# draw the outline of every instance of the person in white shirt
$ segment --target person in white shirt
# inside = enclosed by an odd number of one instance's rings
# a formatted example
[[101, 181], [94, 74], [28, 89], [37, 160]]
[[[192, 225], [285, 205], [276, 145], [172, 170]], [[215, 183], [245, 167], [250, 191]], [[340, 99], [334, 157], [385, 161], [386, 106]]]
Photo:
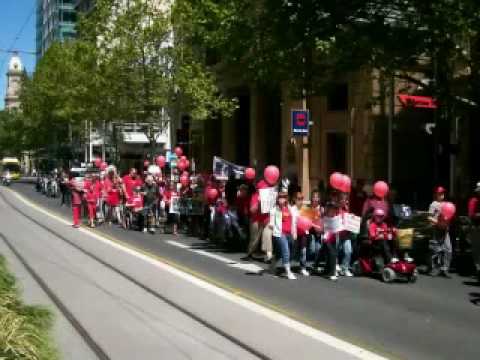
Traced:
[[271, 268], [272, 271], [276, 271], [276, 264], [278, 259], [282, 259], [282, 264], [285, 269], [286, 275], [288, 279], [293, 280], [297, 279], [293, 273], [292, 273], [290, 265], [290, 256], [293, 242], [297, 237], [296, 220], [288, 203], [288, 193], [285, 191], [279, 191], [277, 199], [277, 203], [275, 207], [270, 213], [270, 219], [268, 227], [270, 228], [273, 234], [272, 239], [273, 239], [275, 254], [274, 259], [272, 259]]

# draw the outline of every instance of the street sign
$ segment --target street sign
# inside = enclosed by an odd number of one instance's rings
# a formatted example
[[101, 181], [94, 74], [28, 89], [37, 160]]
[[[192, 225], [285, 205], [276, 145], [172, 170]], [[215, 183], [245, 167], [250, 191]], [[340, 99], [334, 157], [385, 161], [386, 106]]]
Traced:
[[304, 136], [308, 136], [309, 132], [310, 119], [310, 115], [308, 110], [293, 110], [291, 111], [292, 133], [293, 135]]

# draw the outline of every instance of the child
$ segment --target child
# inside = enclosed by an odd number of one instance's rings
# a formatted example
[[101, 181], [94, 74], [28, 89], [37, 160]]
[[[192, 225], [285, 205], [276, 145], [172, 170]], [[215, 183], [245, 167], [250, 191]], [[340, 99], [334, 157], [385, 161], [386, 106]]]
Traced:
[[290, 250], [292, 246], [292, 242], [297, 238], [296, 220], [288, 204], [288, 193], [285, 191], [280, 191], [277, 198], [277, 203], [274, 209], [270, 213], [270, 219], [268, 227], [272, 230], [273, 234], [274, 249], [276, 254], [275, 259], [272, 259], [271, 266], [271, 270], [276, 270], [276, 260], [280, 258], [282, 259], [282, 265], [284, 266], [288, 280], [295, 280], [296, 278], [291, 270], [290, 263]]
[[376, 209], [373, 214], [373, 218], [369, 226], [369, 239], [371, 242], [374, 249], [378, 250], [382, 253], [384, 260], [385, 264], [398, 262], [398, 258], [392, 256], [393, 246], [393, 242], [395, 234], [395, 230], [388, 226], [385, 220], [385, 213], [383, 209]]

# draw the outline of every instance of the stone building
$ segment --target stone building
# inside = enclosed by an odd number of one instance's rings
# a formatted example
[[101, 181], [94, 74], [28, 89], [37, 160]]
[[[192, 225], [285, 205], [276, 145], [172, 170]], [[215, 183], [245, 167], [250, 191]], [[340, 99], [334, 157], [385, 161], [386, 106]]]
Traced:
[[7, 86], [5, 99], [5, 109], [7, 110], [18, 109], [20, 106], [19, 91], [20, 93], [22, 79], [24, 75], [24, 69], [21, 61], [18, 55], [14, 54], [11, 58], [9, 63], [7, 75]]

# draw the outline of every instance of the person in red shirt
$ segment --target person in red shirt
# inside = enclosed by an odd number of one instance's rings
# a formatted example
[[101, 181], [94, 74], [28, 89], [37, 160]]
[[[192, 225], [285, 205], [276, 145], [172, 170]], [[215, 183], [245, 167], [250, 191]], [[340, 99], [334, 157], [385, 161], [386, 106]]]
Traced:
[[369, 226], [368, 232], [370, 241], [374, 250], [380, 251], [383, 256], [385, 264], [392, 262], [398, 262], [398, 258], [392, 255], [394, 252], [394, 245], [395, 229], [389, 227], [385, 220], [385, 213], [382, 209], [378, 209], [374, 211], [373, 218]]
[[266, 253], [265, 262], [270, 263], [273, 255], [272, 250], [272, 232], [268, 227], [270, 216], [268, 213], [262, 213], [260, 206], [260, 194], [258, 190], [268, 188], [267, 184], [263, 179], [257, 183], [257, 189], [250, 199], [250, 240], [247, 251], [247, 255], [241, 260], [247, 261], [252, 259], [254, 253], [257, 249], [260, 241], [262, 245], [262, 250]]
[[122, 180], [123, 184], [123, 192], [126, 199], [125, 199], [128, 203], [129, 199], [133, 196], [134, 189], [139, 186], [143, 186], [143, 183], [137, 172], [136, 168], [131, 168], [129, 174], [125, 175]]
[[469, 199], [468, 206], [468, 215], [471, 221], [474, 226], [480, 226], [480, 182], [476, 184], [475, 194]]
[[93, 182], [91, 174], [87, 174], [84, 183], [84, 195], [87, 206], [89, 222], [89, 226], [92, 228], [95, 227], [95, 221], [97, 201], [98, 200], [97, 196], [98, 196], [95, 186]]
[[[120, 203], [122, 192], [122, 183], [120, 178], [119, 178], [114, 170], [110, 170], [107, 174], [104, 184], [104, 192], [106, 195], [106, 203], [108, 208], [107, 219], [110, 226], [113, 220], [115, 220], [120, 224], [122, 223], [120, 213]], [[133, 194], [133, 188], [132, 190], [132, 196]]]
[[81, 219], [82, 201], [83, 190], [78, 182], [72, 177], [71, 177], [68, 183], [68, 187], [70, 188], [71, 192], [72, 216], [73, 214], [73, 228], [79, 228]]
[[270, 271], [275, 273], [277, 259], [281, 259], [288, 279], [293, 280], [297, 279], [293, 273], [292, 273], [290, 265], [291, 250], [293, 247], [293, 241], [297, 241], [297, 230], [296, 219], [288, 203], [288, 191], [279, 191], [277, 198], [277, 202], [275, 208], [269, 213], [269, 222], [268, 226], [272, 233], [273, 240], [275, 244], [275, 258], [272, 259]]

